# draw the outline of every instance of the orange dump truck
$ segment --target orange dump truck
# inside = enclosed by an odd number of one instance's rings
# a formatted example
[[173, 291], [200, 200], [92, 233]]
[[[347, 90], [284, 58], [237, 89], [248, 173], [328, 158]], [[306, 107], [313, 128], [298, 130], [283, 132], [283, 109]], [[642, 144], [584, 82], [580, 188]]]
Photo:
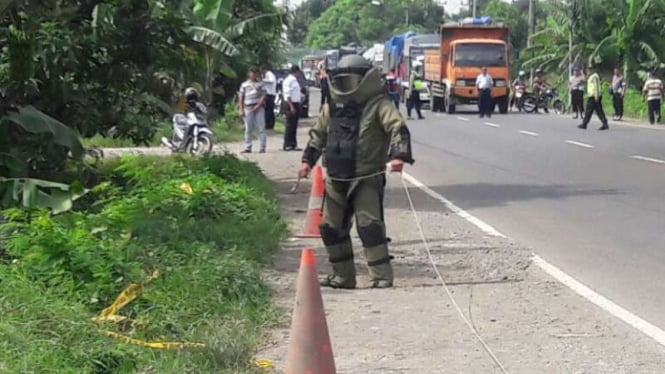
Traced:
[[500, 24], [443, 24], [440, 30], [440, 49], [425, 51], [424, 62], [424, 78], [430, 86], [432, 111], [454, 113], [457, 105], [477, 104], [479, 95], [475, 85], [476, 78], [483, 66], [488, 67], [488, 72], [494, 80], [494, 86], [491, 91], [494, 104], [498, 106], [500, 113], [506, 113], [508, 109], [510, 80], [509, 71], [509, 28]]

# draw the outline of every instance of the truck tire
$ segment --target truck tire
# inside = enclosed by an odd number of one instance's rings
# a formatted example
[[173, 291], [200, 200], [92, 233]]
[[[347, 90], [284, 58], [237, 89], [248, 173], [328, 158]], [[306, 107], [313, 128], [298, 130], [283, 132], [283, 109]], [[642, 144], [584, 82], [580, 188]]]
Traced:
[[443, 112], [444, 110], [442, 100], [442, 98], [432, 96], [432, 105], [431, 103], [432, 108], [432, 112]]
[[499, 112], [502, 114], [506, 114], [508, 111], [508, 109], [509, 101], [507, 96], [502, 97], [498, 98], [497, 103], [499, 108]]
[[456, 110], [456, 108], [455, 104], [448, 104], [447, 111], [450, 114], [454, 114]]

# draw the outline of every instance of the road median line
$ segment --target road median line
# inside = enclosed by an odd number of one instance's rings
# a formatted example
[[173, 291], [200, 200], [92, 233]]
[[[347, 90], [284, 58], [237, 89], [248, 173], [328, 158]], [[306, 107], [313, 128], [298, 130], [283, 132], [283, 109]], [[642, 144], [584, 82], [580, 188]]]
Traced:
[[569, 144], [574, 145], [581, 147], [588, 148], [594, 148], [594, 146], [588, 144], [575, 141], [571, 140], [566, 140], [565, 142]]
[[635, 155], [633, 156], [631, 156], [631, 158], [644, 161], [653, 162], [651, 163], [665, 164], [665, 161], [663, 160], [643, 156]]

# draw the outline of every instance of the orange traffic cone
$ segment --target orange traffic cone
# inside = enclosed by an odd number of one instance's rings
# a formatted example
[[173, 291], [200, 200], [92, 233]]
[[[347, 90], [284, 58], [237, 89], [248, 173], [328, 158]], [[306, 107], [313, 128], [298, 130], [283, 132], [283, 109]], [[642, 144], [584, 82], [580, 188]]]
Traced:
[[316, 165], [313, 170], [313, 179], [307, 215], [305, 223], [305, 228], [303, 232], [295, 236], [297, 238], [321, 238], [319, 225], [322, 223], [322, 209], [324, 194], [324, 187], [322, 166]]
[[296, 300], [293, 313], [286, 365], [286, 374], [335, 374], [336, 371], [320, 288], [317, 278], [316, 259], [313, 249], [305, 248], [302, 253], [297, 283]]

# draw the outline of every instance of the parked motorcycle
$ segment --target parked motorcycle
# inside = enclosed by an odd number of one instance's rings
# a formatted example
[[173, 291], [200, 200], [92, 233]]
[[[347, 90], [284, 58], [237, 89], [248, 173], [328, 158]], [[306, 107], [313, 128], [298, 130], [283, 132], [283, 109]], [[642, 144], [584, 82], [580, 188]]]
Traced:
[[523, 107], [527, 113], [531, 113], [535, 111], [536, 107], [543, 110], [548, 113], [550, 108], [553, 109], [554, 113], [558, 115], [565, 113], [565, 105], [562, 100], [558, 96], [558, 91], [555, 87], [547, 90], [538, 98], [535, 94], [527, 94], [524, 98]]
[[[162, 137], [162, 143], [176, 153], [184, 152], [193, 155], [203, 155], [208, 154], [212, 151], [213, 143], [212, 137], [213, 133], [210, 129], [206, 120], [198, 116], [194, 112], [190, 112], [186, 115], [180, 114], [175, 114], [172, 119], [174, 135], [170, 141], [167, 137]], [[180, 141], [177, 140], [179, 134]]]

